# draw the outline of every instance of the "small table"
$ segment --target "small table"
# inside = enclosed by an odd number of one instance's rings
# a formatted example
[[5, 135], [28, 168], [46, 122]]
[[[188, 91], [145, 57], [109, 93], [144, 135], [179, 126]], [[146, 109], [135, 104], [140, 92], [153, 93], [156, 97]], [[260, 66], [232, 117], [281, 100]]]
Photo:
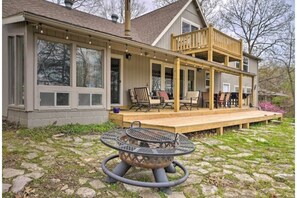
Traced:
[[[195, 150], [195, 145], [185, 136], [181, 134], [175, 134], [170, 132], [154, 129], [149, 129], [141, 128], [141, 124], [139, 121], [132, 123], [131, 128], [124, 130], [125, 129], [114, 130], [103, 134], [100, 139], [105, 145], [119, 151], [119, 155], [114, 155], [107, 158], [102, 162], [102, 170], [108, 175], [107, 182], [112, 183], [119, 181], [132, 185], [147, 187], [159, 188], [164, 192], [171, 195], [171, 191], [170, 187], [178, 185], [187, 180], [189, 174], [186, 168], [178, 162], [174, 160], [174, 156], [189, 154]], [[125, 173], [133, 166], [144, 168], [152, 170], [155, 180], [155, 182], [143, 182], [124, 178]], [[176, 173], [176, 166], [183, 170], [184, 174], [182, 178], [172, 181], [168, 180], [166, 173]], [[118, 157], [122, 160], [111, 172], [106, 166], [109, 161]], [[138, 127], [134, 127], [132, 126], [138, 122]]]

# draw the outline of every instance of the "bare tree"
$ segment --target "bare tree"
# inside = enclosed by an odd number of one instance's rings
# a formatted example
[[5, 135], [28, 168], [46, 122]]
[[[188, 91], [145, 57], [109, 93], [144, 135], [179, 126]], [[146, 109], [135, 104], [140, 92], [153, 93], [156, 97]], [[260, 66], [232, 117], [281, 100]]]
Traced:
[[[74, 3], [73, 8], [76, 9], [95, 15], [108, 19], [110, 19], [112, 14], [117, 14], [119, 17], [119, 22], [123, 22], [124, 20], [124, 8], [125, 4], [124, 1], [126, 0], [75, 0]], [[139, 0], [131, 0], [131, 17], [134, 18], [144, 13], [146, 10], [145, 4], [141, 3]], [[64, 4], [64, 0], [47, 0], [61, 5]]]
[[[216, 27], [220, 29], [220, 22], [219, 24], [220, 19], [218, 14], [222, 4], [222, 1], [220, 0], [198, 0], [198, 2], [200, 5], [202, 12], [203, 13], [205, 17], [207, 22], [212, 24], [216, 25]], [[177, 1], [178, 0], [155, 0], [153, 1], [156, 7], [159, 8], [167, 5]]]
[[221, 14], [222, 19], [227, 30], [230, 31], [237, 36], [244, 39], [245, 43], [245, 47], [248, 53], [258, 56], [262, 55], [266, 51], [273, 47], [275, 45], [280, 42], [278, 37], [286, 28], [288, 23], [292, 21], [294, 17], [294, 15], [289, 4], [288, 4], [283, 0], [228, 0], [225, 4], [222, 9]]

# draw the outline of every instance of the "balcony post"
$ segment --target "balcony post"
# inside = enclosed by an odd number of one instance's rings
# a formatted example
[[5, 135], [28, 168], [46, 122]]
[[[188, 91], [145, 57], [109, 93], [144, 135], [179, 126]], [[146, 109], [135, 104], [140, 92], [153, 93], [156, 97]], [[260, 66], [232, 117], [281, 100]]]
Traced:
[[209, 81], [210, 79], [209, 86], [209, 109], [212, 110], [214, 109], [214, 68], [212, 67], [210, 67], [210, 77]]
[[229, 66], [229, 56], [227, 54], [224, 58], [224, 64], [225, 66]]
[[180, 108], [179, 98], [180, 94], [180, 58], [175, 58], [174, 63], [174, 112], [179, 112]]
[[214, 25], [210, 24], [208, 30], [208, 61], [213, 61], [213, 26]]
[[176, 51], [176, 50], [175, 47], [176, 49], [174, 39], [174, 35], [172, 32], [171, 37], [171, 49], [172, 51]]
[[238, 104], [239, 108], [242, 108], [243, 92], [243, 74], [240, 74], [239, 77], [239, 91]]
[[240, 44], [241, 52], [240, 56], [241, 54], [240, 68], [240, 70], [244, 71], [243, 70], [243, 41], [244, 40], [240, 39]]

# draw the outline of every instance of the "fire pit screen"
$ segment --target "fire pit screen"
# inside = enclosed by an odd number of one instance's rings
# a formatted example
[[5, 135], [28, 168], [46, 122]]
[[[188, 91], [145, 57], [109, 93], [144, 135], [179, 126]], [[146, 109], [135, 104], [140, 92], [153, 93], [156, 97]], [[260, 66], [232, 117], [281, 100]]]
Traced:
[[[126, 130], [124, 129], [115, 130], [105, 133], [101, 137], [101, 141], [107, 146], [119, 151], [119, 154], [111, 156], [105, 159], [102, 164], [102, 169], [108, 176], [107, 182], [112, 183], [119, 181], [132, 185], [147, 187], [159, 188], [164, 192], [170, 194], [171, 192], [170, 187], [183, 183], [188, 178], [188, 170], [178, 162], [174, 160], [174, 156], [184, 155], [193, 152], [195, 148], [194, 144], [185, 136], [181, 134], [176, 134], [165, 131], [154, 129], [149, 129], [141, 128], [141, 123], [137, 121], [131, 124], [131, 128]], [[142, 168], [151, 169], [154, 175], [155, 182], [145, 182], [128, 179], [124, 177], [125, 173], [133, 166]], [[168, 180], [166, 173], [176, 173], [176, 166], [182, 169], [184, 173], [182, 178], [172, 181]], [[111, 172], [106, 166], [109, 161], [118, 157], [122, 160]], [[137, 122], [138, 126], [134, 127]]]

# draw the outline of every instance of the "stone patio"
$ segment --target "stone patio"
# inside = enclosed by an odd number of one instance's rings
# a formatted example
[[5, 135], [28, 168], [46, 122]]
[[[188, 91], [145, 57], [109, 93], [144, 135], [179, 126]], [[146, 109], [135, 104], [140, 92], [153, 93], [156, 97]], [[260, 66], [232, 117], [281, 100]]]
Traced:
[[[294, 128], [290, 125], [264, 125], [242, 130], [234, 130], [222, 136], [216, 136], [201, 138], [194, 137], [190, 139], [196, 144], [196, 152], [176, 159], [181, 162], [189, 169], [190, 175], [187, 181], [181, 185], [173, 188], [173, 194], [167, 197], [175, 198], [192, 197], [294, 197]], [[100, 167], [102, 160], [107, 156], [116, 152], [105, 146], [99, 141], [100, 135], [67, 136], [63, 134], [56, 135], [43, 142], [35, 142], [28, 138], [19, 138], [15, 132], [3, 132], [3, 182], [2, 187], [3, 197], [13, 197], [17, 194], [22, 196], [26, 194], [30, 197], [131, 197], [158, 198], [167, 196], [155, 189], [136, 187], [120, 183], [111, 185], [104, 182], [105, 176]], [[135, 178], [145, 181], [152, 179], [151, 171], [144, 171], [138, 168], [129, 171], [128, 177]], [[176, 175], [169, 175], [169, 178], [176, 178]]]

